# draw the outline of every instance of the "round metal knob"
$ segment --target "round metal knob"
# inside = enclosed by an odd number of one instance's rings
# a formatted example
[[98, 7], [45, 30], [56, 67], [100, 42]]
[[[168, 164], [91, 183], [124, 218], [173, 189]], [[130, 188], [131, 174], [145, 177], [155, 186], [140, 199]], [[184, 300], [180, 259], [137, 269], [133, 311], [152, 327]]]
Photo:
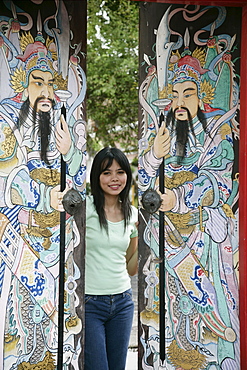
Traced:
[[82, 198], [79, 192], [74, 189], [70, 189], [64, 196], [62, 202], [65, 211], [71, 215], [75, 215], [75, 214], [80, 208], [82, 204]]
[[161, 197], [160, 196], [157, 192], [158, 191], [151, 189], [149, 189], [145, 191], [142, 196], [142, 203], [143, 207], [148, 213], [152, 214], [156, 212], [160, 208], [162, 201]]

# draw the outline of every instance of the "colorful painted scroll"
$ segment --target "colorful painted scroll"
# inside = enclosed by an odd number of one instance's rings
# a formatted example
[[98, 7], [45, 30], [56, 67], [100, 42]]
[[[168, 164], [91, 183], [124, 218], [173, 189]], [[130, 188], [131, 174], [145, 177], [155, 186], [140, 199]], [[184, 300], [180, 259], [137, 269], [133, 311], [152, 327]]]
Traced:
[[[141, 206], [140, 220], [139, 311], [140, 315], [139, 332], [140, 345], [139, 368], [147, 370], [156, 369], [180, 370], [185, 369], [240, 369], [240, 353], [238, 283], [238, 150], [239, 128], [239, 91], [240, 81], [239, 70], [241, 18], [241, 8], [234, 8], [218, 6], [177, 5], [145, 2], [140, 4], [140, 83], [139, 94], [140, 110], [139, 165], [139, 184], [140, 200], [147, 189], [159, 189], [160, 168], [164, 160], [164, 188], [160, 195], [164, 214], [164, 279], [160, 281], [159, 224], [159, 212], [149, 212]], [[160, 344], [164, 336], [165, 355], [162, 359]], [[160, 327], [159, 319], [163, 310], [165, 317], [164, 327]], [[160, 299], [162, 288], [165, 292], [163, 303]]]
[[[85, 116], [84, 103], [86, 87], [85, 73], [86, 17], [86, 2], [29, 0], [31, 1], [2, 1], [0, 5], [0, 305], [1, 309], [0, 348], [0, 368], [8, 370], [12, 369], [57, 369], [58, 337], [60, 232], [61, 230], [60, 215], [63, 210], [61, 199], [61, 158], [65, 162], [66, 180], [66, 190], [73, 187], [83, 196], [85, 189], [85, 167], [86, 163], [85, 144]], [[83, 231], [80, 227], [83, 215], [77, 216], [77, 223], [71, 214], [66, 213], [64, 228], [65, 232], [65, 242], [63, 246], [65, 255], [64, 291], [60, 292], [64, 298], [64, 306], [62, 347], [63, 354], [62, 363], [63, 369], [83, 369], [83, 311], [82, 307], [83, 285]], [[61, 115], [62, 108], [67, 112]]]

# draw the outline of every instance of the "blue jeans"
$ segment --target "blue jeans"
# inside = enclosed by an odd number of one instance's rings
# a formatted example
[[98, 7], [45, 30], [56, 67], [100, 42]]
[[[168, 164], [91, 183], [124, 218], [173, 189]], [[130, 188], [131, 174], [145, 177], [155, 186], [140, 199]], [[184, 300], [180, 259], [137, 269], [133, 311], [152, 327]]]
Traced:
[[84, 370], [124, 370], [125, 368], [128, 347], [132, 324], [134, 308], [134, 304], [132, 300], [132, 290], [130, 289], [123, 293], [112, 295], [85, 295], [85, 361]]

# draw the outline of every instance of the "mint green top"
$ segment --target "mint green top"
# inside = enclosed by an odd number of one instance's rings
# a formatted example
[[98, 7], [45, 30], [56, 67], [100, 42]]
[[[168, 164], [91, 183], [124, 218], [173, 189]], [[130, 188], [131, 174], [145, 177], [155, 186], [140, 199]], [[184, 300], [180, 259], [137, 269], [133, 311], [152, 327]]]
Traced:
[[86, 199], [86, 246], [85, 269], [85, 293], [93, 295], [106, 295], [122, 293], [131, 287], [130, 280], [126, 266], [126, 252], [130, 242], [130, 238], [137, 237], [137, 229], [135, 225], [138, 218], [138, 210], [133, 206], [131, 206], [132, 214], [126, 229], [124, 229], [124, 221], [116, 222], [112, 222], [108, 221], [108, 235], [105, 229], [100, 227], [98, 215], [95, 209], [92, 196], [88, 196]]

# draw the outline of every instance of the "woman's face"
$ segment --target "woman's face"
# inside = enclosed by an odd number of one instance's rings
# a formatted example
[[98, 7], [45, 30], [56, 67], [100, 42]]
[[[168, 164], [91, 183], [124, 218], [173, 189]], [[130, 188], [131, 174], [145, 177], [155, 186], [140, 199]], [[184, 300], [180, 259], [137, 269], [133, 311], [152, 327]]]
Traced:
[[102, 172], [99, 179], [100, 181], [100, 186], [103, 191], [106, 195], [116, 196], [120, 194], [123, 189], [125, 188], [127, 180], [127, 176], [126, 172], [122, 169], [116, 160], [114, 159], [111, 166]]

